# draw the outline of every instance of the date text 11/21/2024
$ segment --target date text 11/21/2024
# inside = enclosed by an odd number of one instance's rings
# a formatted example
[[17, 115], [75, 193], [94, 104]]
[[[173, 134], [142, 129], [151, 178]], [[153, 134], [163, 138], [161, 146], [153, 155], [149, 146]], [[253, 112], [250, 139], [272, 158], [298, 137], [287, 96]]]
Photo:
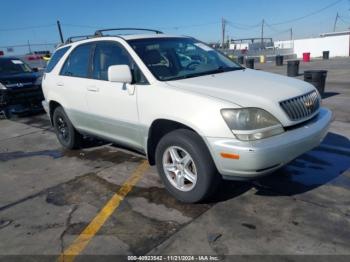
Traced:
[[129, 256], [127, 257], [128, 261], [209, 261], [220, 261], [219, 256], [205, 255], [195, 255], [197, 256], [188, 255], [184, 256], [184, 255], [157, 255], [148, 255], [144, 256]]

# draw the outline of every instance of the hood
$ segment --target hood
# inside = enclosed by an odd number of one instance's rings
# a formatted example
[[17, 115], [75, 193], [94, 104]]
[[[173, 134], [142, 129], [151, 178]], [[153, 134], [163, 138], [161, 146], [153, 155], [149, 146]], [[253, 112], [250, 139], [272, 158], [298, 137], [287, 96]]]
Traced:
[[[40, 77], [40, 74], [35, 72], [31, 73], [27, 73], [13, 74], [5, 75], [7, 74], [0, 74], [0, 83], [7, 86], [11, 89], [24, 88], [31, 86], [35, 83], [36, 79]], [[18, 86], [15, 84], [25, 84], [23, 85], [18, 85]]]
[[280, 75], [249, 69], [240, 70], [198, 77], [167, 82], [168, 85], [204, 95], [213, 97], [227, 101], [242, 107], [256, 107], [264, 109], [273, 114], [282, 122], [289, 122], [286, 117], [279, 104], [281, 101], [301, 95], [302, 95], [315, 89], [312, 85], [303, 81]]

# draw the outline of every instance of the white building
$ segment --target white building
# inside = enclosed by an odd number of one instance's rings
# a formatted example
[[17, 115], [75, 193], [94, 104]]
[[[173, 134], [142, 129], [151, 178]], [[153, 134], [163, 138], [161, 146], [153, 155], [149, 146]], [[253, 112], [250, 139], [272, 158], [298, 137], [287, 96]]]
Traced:
[[344, 31], [346, 32], [325, 33], [320, 36], [316, 38], [298, 39], [294, 40], [278, 41], [274, 42], [274, 47], [280, 49], [289, 48], [293, 48], [295, 53], [299, 59], [303, 57], [303, 53], [310, 53], [312, 57], [321, 57], [323, 51], [330, 51], [330, 57], [343, 56], [350, 56], [350, 31]]

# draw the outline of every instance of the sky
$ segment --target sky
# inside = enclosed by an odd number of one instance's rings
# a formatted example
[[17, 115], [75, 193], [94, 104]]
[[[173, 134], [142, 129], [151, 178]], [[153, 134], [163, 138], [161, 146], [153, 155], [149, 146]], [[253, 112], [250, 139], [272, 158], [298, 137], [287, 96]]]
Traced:
[[[9, 1], [0, 0], [0, 47], [24, 44], [28, 41], [32, 44], [38, 43], [45, 44], [59, 42], [59, 37], [55, 21], [60, 20], [65, 38], [74, 35], [91, 34], [97, 29], [115, 27], [138, 27], [160, 29], [166, 33], [182, 35], [190, 35], [207, 42], [215, 42], [221, 40], [221, 18], [227, 19], [227, 35], [232, 38], [260, 37], [261, 23], [265, 19], [264, 36], [272, 37], [276, 40], [290, 39], [290, 28], [293, 28], [293, 34], [294, 38], [317, 36], [321, 33], [333, 31], [333, 26], [337, 11], [341, 17], [337, 24], [337, 30], [347, 30], [350, 26], [350, 0], [227, 0], [108, 0], [33, 0], [29, 1], [13, 0]], [[334, 5], [321, 12], [296, 21], [289, 21], [304, 16], [328, 6], [334, 3]]]

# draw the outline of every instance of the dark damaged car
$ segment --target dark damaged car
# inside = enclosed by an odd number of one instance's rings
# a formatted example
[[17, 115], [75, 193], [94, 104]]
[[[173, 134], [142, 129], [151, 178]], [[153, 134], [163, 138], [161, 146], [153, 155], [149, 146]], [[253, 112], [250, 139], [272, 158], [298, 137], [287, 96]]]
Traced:
[[42, 107], [41, 103], [44, 98], [41, 86], [42, 75], [37, 69], [33, 69], [21, 60], [14, 57], [0, 57], [0, 117], [8, 117], [12, 114], [21, 114], [30, 112], [41, 111]]

